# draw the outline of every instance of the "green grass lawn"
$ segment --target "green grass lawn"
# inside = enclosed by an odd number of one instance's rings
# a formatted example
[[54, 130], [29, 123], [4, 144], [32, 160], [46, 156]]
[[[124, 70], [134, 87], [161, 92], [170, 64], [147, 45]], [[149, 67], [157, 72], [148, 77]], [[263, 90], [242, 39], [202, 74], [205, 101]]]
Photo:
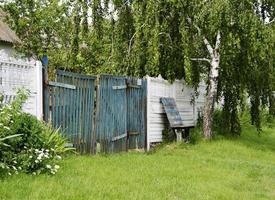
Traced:
[[265, 128], [260, 138], [252, 127], [247, 126], [240, 138], [230, 139], [217, 139], [207, 143], [203, 141], [196, 145], [186, 144], [177, 145], [173, 144], [167, 145], [153, 153], [148, 154], [144, 153], [128, 153], [106, 156], [72, 156], [67, 158], [61, 164], [62, 168], [56, 176], [45, 175], [35, 176], [21, 174], [0, 180], [0, 200], [11, 200], [15, 199], [22, 200], [48, 200], [52, 199], [69, 200], [123, 199], [127, 200], [138, 199], [148, 199], [152, 200], [165, 199], [235, 199], [243, 199], [247, 200], [258, 199], [275, 199], [275, 130]]

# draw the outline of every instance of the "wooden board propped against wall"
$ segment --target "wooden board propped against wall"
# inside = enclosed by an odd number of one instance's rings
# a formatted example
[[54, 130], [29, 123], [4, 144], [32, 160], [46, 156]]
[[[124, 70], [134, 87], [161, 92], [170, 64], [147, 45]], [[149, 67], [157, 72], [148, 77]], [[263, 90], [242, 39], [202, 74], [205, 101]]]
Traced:
[[161, 98], [161, 103], [163, 104], [164, 108], [165, 111], [171, 128], [182, 128], [184, 127], [182, 119], [179, 112], [175, 101], [174, 98]]

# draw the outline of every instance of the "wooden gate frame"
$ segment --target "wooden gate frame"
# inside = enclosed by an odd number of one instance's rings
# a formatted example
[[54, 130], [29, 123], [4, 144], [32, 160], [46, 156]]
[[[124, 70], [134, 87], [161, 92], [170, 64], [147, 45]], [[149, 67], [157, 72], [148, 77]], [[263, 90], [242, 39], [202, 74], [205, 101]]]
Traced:
[[[65, 132], [67, 137], [71, 138], [73, 144], [68, 144], [68, 146], [72, 146], [76, 147], [79, 152], [84, 153], [88, 153], [95, 154], [96, 150], [96, 147], [94, 131], [94, 107], [95, 95], [96, 77], [83, 75], [74, 73], [57, 70], [56, 75], [56, 81], [47, 81], [47, 73], [44, 77], [44, 91], [43, 95], [44, 121], [48, 123], [50, 119], [53, 124], [51, 124], [57, 128], [60, 126], [64, 129], [60, 130]], [[57, 92], [58, 93], [52, 92], [51, 97], [49, 91], [50, 87], [52, 91], [55, 88], [65, 88], [63, 89], [58, 89]], [[52, 102], [51, 106], [55, 106], [50, 108], [50, 97]], [[69, 92], [69, 90], [76, 90], [73, 92]], [[55, 115], [50, 116], [50, 112]], [[62, 95], [66, 95], [65, 97]]]
[[[146, 149], [147, 127], [146, 122], [147, 124], [146, 116], [147, 118], [147, 83], [146, 79], [140, 79], [120, 76], [104, 75], [98, 75], [97, 77], [89, 76], [67, 72], [63, 72], [58, 69], [56, 74], [60, 73], [69, 74], [81, 78], [91, 78], [95, 80], [93, 93], [97, 96], [93, 100], [92, 107], [96, 101], [96, 106], [91, 109], [92, 120], [91, 121], [92, 125], [92, 129], [89, 133], [91, 134], [91, 142], [92, 148], [91, 152], [85, 152], [87, 153], [96, 154], [96, 150], [97, 146], [96, 143], [100, 138], [97, 137], [98, 130], [97, 129], [100, 106], [100, 82], [101, 78], [106, 76], [112, 78], [112, 77], [121, 80], [121, 85], [113, 85], [112, 88], [114, 90], [125, 90], [125, 98], [122, 103], [125, 103], [125, 132], [120, 135], [114, 135], [110, 138], [104, 138], [109, 140], [112, 145], [111, 152], [115, 151], [114, 150], [114, 142], [118, 141], [125, 138], [125, 143], [120, 141], [121, 145], [121, 150], [127, 151], [130, 146], [130, 138], [134, 137], [138, 138], [137, 134], [139, 130], [128, 130], [128, 117], [130, 116], [127, 111], [128, 111], [128, 98], [133, 98], [128, 96], [131, 89], [137, 89], [142, 88], [144, 95], [140, 98], [143, 98], [141, 103], [143, 104], [141, 113], [145, 112], [144, 113], [144, 118], [142, 119], [144, 124], [143, 130], [141, 139], [142, 143], [135, 147]], [[49, 86], [54, 87], [59, 87], [68, 89], [73, 90], [77, 89], [76, 85], [70, 82], [68, 83], [63, 81], [59, 83], [59, 80], [53, 81], [48, 81], [48, 76], [47, 67], [44, 67], [43, 84], [44, 88], [43, 95], [43, 112], [44, 116], [43, 117], [45, 122], [49, 122], [49, 115], [47, 111], [49, 108]], [[141, 81], [142, 86], [138, 86], [138, 82], [135, 86], [135, 81], [139, 82]], [[108, 149], [102, 152], [110, 152]], [[129, 111], [134, 112], [134, 108]], [[132, 117], [135, 114], [135, 113], [132, 113]], [[144, 138], [142, 137], [144, 133]], [[133, 144], [131, 147], [133, 148]]]
[[[97, 140], [101, 145], [101, 150], [104, 152], [116, 152], [118, 147], [128, 152], [128, 148], [139, 148], [146, 149], [147, 126], [146, 128], [147, 119], [146, 121], [147, 113], [146, 115], [147, 107], [147, 80], [145, 79], [132, 78], [123, 76], [115, 76], [109, 75], [103, 74], [105, 75], [99, 75], [98, 78], [96, 114]], [[110, 133], [108, 129], [111, 127], [105, 128], [105, 124], [100, 124], [103, 113], [107, 112], [108, 108], [104, 107], [105, 111], [102, 111], [103, 102], [101, 102], [101, 98], [106, 99], [105, 103], [116, 96], [112, 96], [112, 90], [125, 90], [124, 95], [125, 95], [123, 110], [125, 111], [125, 115], [121, 116], [121, 117], [125, 118], [125, 126], [124, 131], [117, 131], [121, 134], [116, 134], [113, 126]], [[133, 116], [135, 116], [135, 107], [129, 107], [128, 103], [132, 103], [131, 105], [143, 109], [137, 114], [142, 115], [141, 119], [142, 123], [139, 128], [139, 119], [133, 121]], [[141, 88], [142, 92], [138, 94], [141, 99], [137, 102], [130, 99], [137, 97], [135, 90]], [[104, 86], [107, 97], [103, 98], [101, 94], [102, 87]], [[122, 146], [114, 147], [114, 143], [117, 141], [121, 142], [123, 140]], [[110, 119], [112, 124], [114, 125], [114, 121], [116, 121], [118, 117], [114, 116], [115, 117]], [[116, 109], [112, 103], [111, 105], [112, 112], [116, 111], [112, 109]], [[137, 123], [130, 126], [128, 125], [129, 119], [131, 123]], [[136, 145], [133, 145], [134, 140], [130, 138], [135, 138]], [[115, 84], [117, 79], [119, 84]], [[111, 89], [111, 93], [107, 92]], [[116, 103], [122, 103], [121, 101]], [[136, 105], [137, 103], [142, 105]], [[110, 113], [111, 116], [114, 113]]]

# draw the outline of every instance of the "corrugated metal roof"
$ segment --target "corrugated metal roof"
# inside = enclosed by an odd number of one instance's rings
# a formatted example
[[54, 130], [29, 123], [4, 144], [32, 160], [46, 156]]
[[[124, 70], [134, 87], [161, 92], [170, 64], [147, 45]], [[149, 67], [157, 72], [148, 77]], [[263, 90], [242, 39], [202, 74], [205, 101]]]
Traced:
[[3, 22], [4, 16], [5, 18], [5, 14], [1, 9], [0, 12], [0, 41], [2, 41], [12, 43], [20, 43], [20, 39], [17, 36], [15, 32], [11, 30], [7, 24]]

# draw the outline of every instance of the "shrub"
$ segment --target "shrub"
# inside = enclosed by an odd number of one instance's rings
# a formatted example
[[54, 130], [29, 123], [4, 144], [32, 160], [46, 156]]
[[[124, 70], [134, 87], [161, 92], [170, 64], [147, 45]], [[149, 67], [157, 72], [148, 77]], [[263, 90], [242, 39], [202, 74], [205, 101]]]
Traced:
[[58, 160], [60, 160], [62, 154], [71, 149], [65, 148], [66, 140], [61, 135], [58, 130], [56, 130], [49, 126], [41, 122], [35, 117], [29, 114], [23, 113], [21, 109], [24, 102], [27, 98], [28, 94], [23, 91], [19, 91], [15, 100], [9, 105], [1, 105], [0, 110], [0, 172], [8, 173], [9, 175], [16, 174], [20, 171], [33, 174], [48, 173], [55, 174], [59, 168], [57, 164]]

